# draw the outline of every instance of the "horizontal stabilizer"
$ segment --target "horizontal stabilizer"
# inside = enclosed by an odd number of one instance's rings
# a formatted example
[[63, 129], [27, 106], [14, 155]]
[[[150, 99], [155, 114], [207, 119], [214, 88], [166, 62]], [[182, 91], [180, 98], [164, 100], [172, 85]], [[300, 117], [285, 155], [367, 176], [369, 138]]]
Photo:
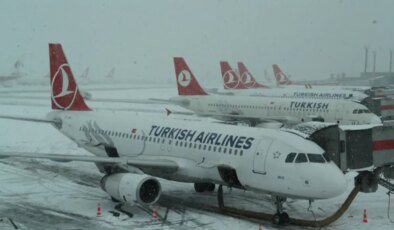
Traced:
[[57, 123], [57, 121], [53, 120], [38, 118], [24, 117], [16, 116], [4, 115], [0, 115], [0, 118], [7, 119], [17, 120], [24, 121], [36, 122], [47, 123]]

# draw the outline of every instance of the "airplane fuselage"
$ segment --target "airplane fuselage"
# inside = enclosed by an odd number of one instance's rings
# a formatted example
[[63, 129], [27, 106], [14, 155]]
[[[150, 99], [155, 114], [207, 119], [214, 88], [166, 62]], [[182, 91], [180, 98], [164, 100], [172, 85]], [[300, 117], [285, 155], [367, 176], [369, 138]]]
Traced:
[[262, 97], [240, 96], [207, 95], [205, 96], [181, 96], [173, 97], [171, 100], [181, 106], [194, 112], [198, 115], [205, 116], [210, 116], [224, 120], [249, 120], [264, 121], [277, 120], [286, 123], [298, 123], [319, 118], [321, 120], [325, 122], [332, 122], [344, 125], [373, 124], [381, 124], [380, 120], [376, 115], [371, 113], [366, 107], [358, 103], [345, 100], [332, 100], [297, 98]]
[[337, 90], [323, 88], [319, 89], [312, 88], [312, 89], [293, 88], [287, 87], [289, 88], [283, 88], [278, 87], [278, 88], [253, 89], [239, 90], [225, 90], [230, 91], [235, 95], [244, 96], [263, 96], [272, 97], [295, 98], [320, 99], [324, 99], [343, 100], [345, 99], [360, 102], [369, 96], [363, 93], [354, 91], [337, 89]]
[[[70, 112], [57, 111], [49, 113], [48, 118], [62, 121], [62, 125], [57, 127], [61, 132], [82, 147], [97, 156], [110, 156], [105, 147], [115, 148], [119, 157], [138, 159], [163, 159], [176, 161], [179, 165], [179, 169], [175, 172], [168, 173], [160, 171], [148, 170], [144, 172], [150, 175], [176, 181], [189, 182], [210, 182], [228, 185], [231, 181], [226, 180], [226, 173], [235, 172], [241, 186], [245, 189], [290, 197], [310, 199], [320, 199], [333, 197], [343, 192], [346, 184], [343, 174], [333, 162], [327, 162], [323, 156], [323, 150], [315, 143], [293, 134], [278, 130], [244, 127], [236, 127], [219, 124], [208, 124], [197, 122], [185, 122], [181, 120], [159, 119], [153, 119], [149, 120], [135, 115], [119, 115], [111, 113], [101, 114], [94, 112]], [[293, 162], [285, 162], [290, 153], [302, 155], [311, 154], [309, 159], [298, 163]], [[313, 163], [317, 157], [320, 161]]]

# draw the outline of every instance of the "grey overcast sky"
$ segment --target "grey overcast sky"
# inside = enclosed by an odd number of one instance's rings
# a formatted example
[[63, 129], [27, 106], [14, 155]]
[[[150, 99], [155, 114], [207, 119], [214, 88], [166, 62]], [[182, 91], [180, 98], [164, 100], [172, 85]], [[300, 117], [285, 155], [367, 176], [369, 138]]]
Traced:
[[58, 42], [62, 44], [75, 75], [79, 75], [85, 67], [90, 66], [90, 78], [102, 78], [115, 66], [117, 78], [161, 80], [175, 80], [172, 56], [183, 56], [197, 77], [203, 82], [221, 83], [219, 64], [219, 60], [227, 60], [235, 67], [237, 61], [244, 61], [252, 73], [259, 79], [263, 79], [264, 69], [272, 75], [272, 63], [278, 63], [294, 79], [321, 79], [329, 77], [330, 73], [344, 72], [348, 75], [357, 75], [363, 70], [364, 54], [364, 45], [377, 52], [377, 70], [388, 71], [389, 48], [394, 48], [394, 0], [296, 0], [200, 0], [196, 1], [174, 0], [146, 0], [142, 1], [120, 0], [0, 0], [0, 74], [10, 73], [16, 59], [21, 58], [25, 66], [25, 71], [34, 76], [42, 76], [48, 72], [48, 42]]

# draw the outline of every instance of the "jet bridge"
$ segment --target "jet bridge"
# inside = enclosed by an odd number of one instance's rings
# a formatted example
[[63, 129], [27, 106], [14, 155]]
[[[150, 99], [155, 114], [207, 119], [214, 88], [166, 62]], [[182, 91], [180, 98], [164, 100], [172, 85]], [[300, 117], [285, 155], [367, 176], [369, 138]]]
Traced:
[[394, 123], [385, 122], [383, 126], [362, 125], [350, 126], [339, 126], [333, 123], [306, 122], [295, 126], [291, 129], [284, 129], [287, 131], [298, 134], [317, 143], [321, 147], [322, 147], [343, 172], [356, 171], [360, 173], [355, 182], [361, 184], [361, 192], [372, 192], [376, 191], [378, 183], [383, 184], [379, 177], [382, 176], [385, 178], [394, 179]]

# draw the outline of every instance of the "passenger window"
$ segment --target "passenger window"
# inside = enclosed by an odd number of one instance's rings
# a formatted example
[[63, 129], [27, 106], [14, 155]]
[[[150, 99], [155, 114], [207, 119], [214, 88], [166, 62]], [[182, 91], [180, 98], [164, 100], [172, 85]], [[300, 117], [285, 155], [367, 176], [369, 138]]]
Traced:
[[208, 151], [212, 150], [211, 149], [211, 146], [208, 146]]
[[307, 154], [309, 161], [309, 162], [318, 163], [325, 163], [325, 161], [322, 155], [318, 154], [308, 154], [310, 153]]
[[307, 158], [305, 154], [303, 153], [299, 153], [295, 161], [295, 163], [303, 163], [307, 162]]
[[292, 163], [294, 160], [296, 156], [296, 153], [292, 153], [288, 154], [285, 160], [286, 163]]
[[243, 154], [243, 150], [240, 151], [240, 156], [244, 155]]

